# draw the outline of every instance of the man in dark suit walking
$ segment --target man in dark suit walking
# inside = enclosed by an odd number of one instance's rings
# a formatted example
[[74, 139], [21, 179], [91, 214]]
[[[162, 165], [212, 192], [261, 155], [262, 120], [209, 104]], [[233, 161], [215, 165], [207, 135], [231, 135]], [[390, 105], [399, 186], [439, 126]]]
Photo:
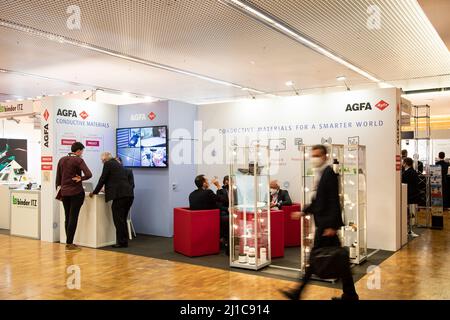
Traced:
[[88, 196], [92, 197], [94, 195], [99, 193], [103, 186], [105, 186], [105, 202], [113, 200], [112, 207], [113, 219], [116, 229], [116, 245], [112, 246], [115, 248], [123, 248], [128, 247], [128, 239], [127, 218], [134, 199], [134, 191], [129, 179], [129, 174], [118, 161], [115, 160], [109, 152], [103, 152], [101, 158], [104, 164], [102, 174], [94, 191]]
[[[315, 194], [310, 205], [306, 207], [303, 213], [293, 213], [293, 218], [298, 218], [302, 215], [308, 214], [313, 215], [316, 226], [314, 244], [314, 248], [333, 247], [340, 247], [341, 245], [337, 233], [343, 224], [339, 196], [339, 187], [338, 178], [331, 166], [327, 165], [327, 150], [325, 146], [321, 145], [316, 145], [312, 147], [311, 160], [312, 165], [315, 169], [314, 188]], [[346, 261], [344, 261], [340, 276], [343, 288], [343, 293], [341, 297], [333, 298], [333, 300], [358, 300], [359, 298], [356, 292], [350, 267], [350, 262], [347, 254]], [[290, 299], [298, 300], [304, 288], [311, 278], [313, 270], [307, 267], [305, 273], [302, 284], [295, 290], [281, 292]]]
[[274, 180], [270, 182], [270, 192], [271, 208], [276, 206], [279, 210], [280, 209], [284, 206], [288, 206], [293, 204], [292, 203], [291, 199], [287, 190], [282, 190], [279, 185], [277, 180]]

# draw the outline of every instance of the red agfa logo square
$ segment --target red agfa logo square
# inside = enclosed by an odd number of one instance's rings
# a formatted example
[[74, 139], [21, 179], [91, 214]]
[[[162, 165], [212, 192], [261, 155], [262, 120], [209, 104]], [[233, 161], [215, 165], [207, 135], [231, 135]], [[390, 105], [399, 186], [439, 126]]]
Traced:
[[85, 111], [84, 111], [80, 113], [80, 117], [84, 120], [89, 116]]
[[375, 107], [376, 107], [382, 111], [388, 107], [389, 105], [388, 103], [383, 100], [382, 100], [376, 104]]
[[153, 121], [156, 117], [156, 114], [154, 112], [150, 112], [152, 113], [149, 113], [148, 118]]
[[47, 120], [48, 122], [49, 114], [49, 113], [47, 109], [46, 109], [43, 115], [46, 122]]

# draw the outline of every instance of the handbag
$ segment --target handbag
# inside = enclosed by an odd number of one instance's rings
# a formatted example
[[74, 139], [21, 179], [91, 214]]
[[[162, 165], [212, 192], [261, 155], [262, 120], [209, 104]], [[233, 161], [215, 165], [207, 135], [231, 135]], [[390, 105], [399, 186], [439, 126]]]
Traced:
[[347, 249], [343, 247], [333, 246], [335, 247], [326, 247], [312, 248], [310, 256], [310, 268], [312, 269], [312, 273], [319, 277], [323, 279], [336, 279], [341, 277], [341, 276], [349, 266], [349, 254]]

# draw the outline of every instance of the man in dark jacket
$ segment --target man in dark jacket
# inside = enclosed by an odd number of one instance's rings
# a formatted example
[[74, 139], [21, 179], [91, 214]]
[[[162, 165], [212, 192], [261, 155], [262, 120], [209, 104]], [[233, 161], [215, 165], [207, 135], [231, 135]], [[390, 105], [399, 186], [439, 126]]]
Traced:
[[[311, 161], [312, 165], [315, 169], [314, 188], [315, 194], [310, 205], [305, 208], [304, 213], [293, 213], [293, 218], [297, 218], [301, 215], [309, 214], [314, 216], [314, 220], [316, 226], [314, 244], [314, 248], [329, 247], [340, 247], [341, 245], [337, 233], [343, 224], [339, 196], [339, 187], [338, 178], [331, 166], [327, 165], [327, 150], [325, 146], [321, 145], [316, 145], [312, 147]], [[343, 290], [342, 296], [332, 300], [358, 300], [359, 298], [355, 289], [351, 271], [349, 258], [347, 254], [341, 274]], [[302, 284], [295, 291], [283, 291], [283, 294], [290, 299], [298, 300], [305, 286], [311, 278], [313, 270], [307, 267], [305, 273]]]
[[450, 207], [450, 192], [448, 182], [448, 175], [449, 163], [445, 161], [445, 153], [440, 151], [438, 155], [439, 161], [436, 162], [436, 165], [440, 165], [441, 166], [442, 176], [442, 182], [443, 202], [444, 208], [446, 208]]
[[[210, 186], [207, 178], [203, 175], [198, 175], [195, 179], [195, 184], [198, 190], [193, 191], [189, 196], [190, 210], [203, 210], [218, 209], [221, 199], [208, 187]], [[217, 188], [219, 191], [221, 188], [219, 182], [214, 178], [212, 182]]]
[[415, 214], [415, 205], [419, 203], [420, 197], [419, 182], [419, 178], [418, 173], [414, 170], [413, 165], [413, 160], [410, 158], [405, 158], [403, 161], [403, 166], [404, 170], [402, 174], [402, 183], [407, 184], [408, 188], [407, 189], [408, 218], [408, 224], [409, 228], [408, 233], [416, 238], [417, 235], [413, 232], [412, 227], [411, 218], [413, 218]]
[[119, 162], [115, 160], [109, 152], [104, 152], [101, 157], [104, 164], [102, 174], [94, 191], [88, 196], [92, 197], [94, 195], [99, 193], [103, 186], [105, 186], [105, 202], [113, 200], [112, 207], [113, 219], [116, 229], [116, 245], [112, 246], [115, 248], [123, 248], [128, 247], [128, 237], [127, 218], [134, 199], [134, 193], [133, 188], [129, 181], [128, 173]]
[[292, 203], [291, 199], [287, 190], [281, 190], [277, 180], [274, 180], [270, 182], [270, 192], [271, 208], [276, 206], [279, 210], [280, 209], [284, 206], [288, 206], [293, 204]]
[[82, 182], [91, 178], [93, 175], [82, 158], [82, 156], [85, 146], [79, 142], [74, 142], [71, 147], [71, 152], [69, 155], [62, 158], [58, 162], [56, 178], [56, 189], [60, 188], [57, 195], [57, 199], [61, 200], [63, 203], [65, 214], [66, 249], [69, 251], [80, 249], [73, 242], [76, 231], [79, 213], [84, 202], [85, 194], [83, 187]]

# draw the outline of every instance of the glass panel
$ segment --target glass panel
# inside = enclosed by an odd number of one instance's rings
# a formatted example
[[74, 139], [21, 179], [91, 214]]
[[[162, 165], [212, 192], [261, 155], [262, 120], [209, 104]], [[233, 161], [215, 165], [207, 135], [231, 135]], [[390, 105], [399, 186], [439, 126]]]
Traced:
[[257, 269], [270, 263], [270, 229], [269, 186], [270, 179], [269, 172], [269, 147], [256, 145], [251, 147], [239, 147], [235, 146], [231, 150], [230, 183], [233, 191], [230, 195], [230, 212], [231, 232], [230, 245], [233, 249], [230, 255], [230, 266], [253, 269]]

